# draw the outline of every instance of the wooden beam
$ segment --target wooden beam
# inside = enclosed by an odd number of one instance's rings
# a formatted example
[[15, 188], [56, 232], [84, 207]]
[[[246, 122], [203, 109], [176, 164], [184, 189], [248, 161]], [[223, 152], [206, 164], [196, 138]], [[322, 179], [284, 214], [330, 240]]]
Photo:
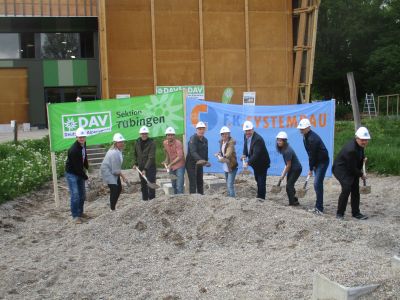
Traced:
[[[302, 60], [303, 56], [303, 51], [297, 51], [295, 56], [295, 60], [293, 80], [293, 90], [292, 99], [293, 103], [297, 103], [298, 102], [299, 90], [299, 83], [301, 75]], [[306, 25], [306, 19], [307, 15], [305, 14], [301, 14], [300, 17], [298, 28], [297, 40], [296, 47], [303, 47], [304, 45], [304, 41]], [[308, 4], [308, 0], [300, 0], [301, 2], [301, 8], [306, 8]]]
[[110, 99], [109, 90], [108, 67], [108, 51], [107, 47], [106, 14], [106, 9], [105, 0], [98, 0], [98, 13], [99, 11], [98, 18], [99, 25], [100, 57], [101, 81], [102, 99]]
[[156, 51], [156, 45], [155, 26], [155, 13], [154, 0], [151, 0], [151, 23], [152, 43], [152, 52], [153, 72], [153, 87], [154, 93], [156, 93], [157, 79], [157, 70]]
[[293, 15], [297, 16], [298, 15], [302, 14], [303, 13], [311, 13], [315, 8], [316, 10], [316, 6], [311, 6], [309, 7], [303, 8], [299, 8], [293, 9]]
[[312, 15], [312, 31], [311, 44], [309, 43], [312, 49], [308, 52], [310, 56], [307, 64], [309, 70], [307, 79], [306, 84], [307, 82], [306, 93], [306, 102], [310, 102], [311, 90], [311, 86], [313, 82], [313, 76], [315, 57], [316, 40], [317, 36], [317, 32], [318, 16], [319, 10], [320, 0], [317, 0], [316, 7]]
[[251, 82], [250, 81], [250, 55], [249, 48], [250, 50], [249, 31], [249, 7], [248, 0], [245, 0], [245, 25], [246, 45], [246, 90], [249, 91], [250, 91]]
[[201, 84], [205, 86], [205, 75], [204, 56], [204, 39], [203, 16], [203, 1], [201, 0], [199, 0], [198, 4], [199, 8], [199, 25], [200, 45], [200, 54], [201, 74]]

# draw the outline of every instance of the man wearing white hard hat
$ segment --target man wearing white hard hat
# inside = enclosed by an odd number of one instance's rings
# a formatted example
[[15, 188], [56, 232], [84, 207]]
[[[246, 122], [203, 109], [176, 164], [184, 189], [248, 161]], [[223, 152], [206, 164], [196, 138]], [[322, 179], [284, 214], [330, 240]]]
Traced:
[[303, 136], [303, 143], [309, 158], [309, 170], [308, 175], [311, 176], [315, 173], [314, 184], [314, 188], [316, 195], [316, 202], [315, 206], [311, 211], [315, 214], [319, 215], [323, 214], [324, 209], [323, 202], [323, 183], [325, 176], [327, 170], [329, 165], [329, 157], [327, 149], [325, 145], [322, 140], [318, 134], [311, 130], [311, 122], [307, 119], [302, 119], [299, 123], [297, 127], [300, 131]]
[[360, 203], [359, 180], [360, 178], [364, 179], [366, 178], [362, 171], [363, 161], [366, 160], [364, 150], [368, 144], [368, 143], [371, 138], [368, 129], [364, 127], [360, 127], [355, 134], [355, 138], [350, 141], [341, 149], [334, 162], [332, 169], [334, 175], [340, 183], [342, 189], [339, 197], [337, 213], [336, 217], [343, 220], [349, 196], [351, 195], [351, 200], [352, 216], [357, 219], [362, 220], [369, 218], [362, 214], [359, 207]]
[[128, 182], [127, 181], [121, 170], [122, 168], [123, 157], [122, 152], [124, 148], [125, 138], [119, 133], [115, 133], [113, 137], [113, 144], [106, 154], [101, 165], [100, 169], [102, 178], [104, 183], [107, 184], [110, 190], [110, 208], [113, 212], [115, 210], [117, 202], [122, 190], [121, 177], [124, 182]]
[[86, 148], [86, 140], [87, 132], [81, 127], [76, 130], [76, 140], [68, 151], [65, 169], [66, 171], [65, 176], [68, 183], [70, 194], [70, 201], [71, 213], [73, 220], [76, 224], [82, 223], [82, 218], [86, 218], [87, 216], [84, 212], [84, 204], [86, 197], [85, 182], [88, 178], [85, 169], [87, 170], [89, 166], [88, 164]]
[[254, 127], [252, 121], [245, 121], [243, 125], [244, 137], [244, 143], [243, 154], [241, 158], [244, 162], [244, 166], [247, 167], [248, 165], [252, 167], [254, 171], [254, 176], [257, 183], [257, 198], [265, 201], [266, 193], [266, 181], [268, 168], [270, 167], [270, 158], [263, 138], [259, 134], [254, 131]]
[[282, 181], [287, 173], [287, 178], [286, 191], [288, 198], [290, 206], [296, 206], [300, 205], [298, 199], [295, 195], [296, 191], [294, 186], [302, 171], [302, 166], [295, 152], [288, 142], [288, 136], [286, 132], [280, 131], [276, 137], [276, 145], [277, 151], [282, 155], [285, 164], [285, 168], [281, 176]]
[[[133, 169], [137, 168], [141, 171], [143, 175], [147, 177], [148, 181], [154, 183], [156, 180], [156, 145], [153, 139], [149, 138], [149, 130], [147, 126], [142, 126], [139, 131], [140, 137], [136, 141], [134, 148], [134, 162]], [[147, 182], [144, 178], [140, 177], [141, 183], [142, 200], [146, 201], [155, 198], [155, 190], [148, 187]]]
[[173, 127], [168, 127], [165, 132], [166, 138], [163, 142], [164, 151], [166, 156], [165, 163], [167, 168], [171, 174], [176, 175], [177, 179], [172, 180], [172, 186], [175, 194], [184, 194], [184, 181], [185, 163], [183, 146], [180, 140], [176, 139], [175, 130]]
[[212, 165], [208, 161], [208, 141], [205, 135], [206, 125], [201, 121], [196, 124], [196, 133], [190, 137], [188, 144], [188, 151], [185, 164], [189, 180], [189, 190], [191, 194], [195, 193], [204, 194], [203, 181], [203, 166], [208, 166]]
[[224, 125], [220, 130], [221, 139], [219, 140], [220, 148], [219, 146], [220, 151], [216, 155], [219, 161], [223, 164], [223, 168], [227, 185], [227, 191], [229, 197], [235, 197], [236, 195], [235, 191], [234, 186], [235, 179], [238, 168], [238, 166], [235, 148], [236, 141], [230, 136], [230, 129]]

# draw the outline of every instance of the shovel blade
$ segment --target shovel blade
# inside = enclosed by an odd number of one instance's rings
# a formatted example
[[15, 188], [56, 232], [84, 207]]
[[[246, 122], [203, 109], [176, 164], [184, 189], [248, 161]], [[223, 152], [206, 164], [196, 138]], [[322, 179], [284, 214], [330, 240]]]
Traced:
[[282, 188], [283, 187], [279, 186], [275, 185], [276, 186], [272, 186], [271, 191], [271, 193], [275, 193], [276, 194], [281, 192]]
[[147, 182], [148, 187], [152, 189], [157, 189], [161, 187], [159, 185], [155, 183]]
[[371, 186], [361, 186], [360, 189], [360, 194], [370, 194], [371, 192]]
[[306, 194], [306, 191], [308, 190], [304, 189], [300, 189], [296, 191], [296, 196], [299, 198], [304, 198]]

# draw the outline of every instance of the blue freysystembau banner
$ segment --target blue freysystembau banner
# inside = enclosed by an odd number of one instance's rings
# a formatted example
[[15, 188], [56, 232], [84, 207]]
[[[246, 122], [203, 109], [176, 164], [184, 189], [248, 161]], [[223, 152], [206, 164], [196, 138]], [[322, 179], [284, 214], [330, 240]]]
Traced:
[[[218, 162], [214, 155], [219, 151], [219, 142], [220, 136], [219, 132], [222, 126], [228, 126], [231, 131], [231, 135], [236, 141], [236, 151], [239, 160], [243, 152], [244, 135], [242, 128], [244, 121], [249, 120], [254, 124], [255, 131], [264, 138], [271, 160], [271, 166], [268, 171], [268, 175], [280, 175], [284, 167], [283, 157], [276, 150], [276, 136], [280, 130], [288, 133], [288, 142], [296, 153], [303, 167], [302, 175], [306, 175], [309, 170], [308, 157], [303, 144], [303, 138], [297, 127], [299, 121], [304, 118], [308, 118], [312, 125], [312, 130], [316, 132], [322, 139], [328, 149], [330, 160], [330, 166], [332, 165], [334, 142], [334, 128], [335, 104], [335, 100], [308, 104], [277, 106], [246, 106], [195, 100], [188, 100], [186, 108], [186, 123], [187, 125], [186, 136], [188, 142], [191, 135], [195, 134], [195, 126], [198, 121], [202, 121], [206, 123], [207, 127], [206, 136], [209, 142], [209, 160], [213, 166], [204, 169], [205, 172], [214, 172], [218, 173], [223, 172], [222, 164]], [[331, 167], [328, 167], [327, 176], [331, 176]], [[240, 172], [241, 162], [239, 167]]]

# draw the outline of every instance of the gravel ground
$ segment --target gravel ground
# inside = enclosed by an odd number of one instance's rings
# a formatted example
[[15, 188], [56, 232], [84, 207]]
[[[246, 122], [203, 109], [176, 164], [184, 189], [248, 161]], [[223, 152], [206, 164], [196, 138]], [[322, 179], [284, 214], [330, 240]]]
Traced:
[[[316, 216], [306, 210], [314, 205], [315, 193], [310, 189], [298, 208], [288, 207], [284, 190], [278, 195], [269, 194], [266, 202], [255, 200], [256, 188], [253, 178], [240, 175], [237, 179], [237, 199], [227, 198], [225, 190], [207, 191], [205, 196], [193, 195], [165, 196], [161, 190], [157, 190], [157, 198], [151, 201], [141, 201], [139, 192], [122, 194], [115, 212], [109, 211], [107, 190], [99, 188], [98, 180], [93, 178], [92, 191], [99, 193], [86, 203], [86, 212], [93, 217], [78, 226], [72, 223], [68, 208], [68, 193], [60, 188], [62, 206], [59, 210], [54, 208], [50, 182], [40, 190], [0, 206], [0, 299], [309, 299], [312, 294], [312, 276], [316, 271], [343, 285], [354, 286], [376, 283], [380, 285], [375, 292], [360, 299], [400, 299], [400, 274], [392, 270], [390, 261], [394, 254], [400, 254], [400, 214], [398, 203], [400, 177], [371, 177], [372, 191], [371, 195], [362, 195], [361, 211], [371, 217], [364, 222], [351, 218], [349, 205], [345, 221], [335, 220], [335, 214], [340, 187], [335, 179], [327, 179], [325, 183], [325, 216]], [[268, 191], [278, 179], [269, 177], [267, 181]], [[129, 174], [132, 181], [137, 181], [136, 175]]]

